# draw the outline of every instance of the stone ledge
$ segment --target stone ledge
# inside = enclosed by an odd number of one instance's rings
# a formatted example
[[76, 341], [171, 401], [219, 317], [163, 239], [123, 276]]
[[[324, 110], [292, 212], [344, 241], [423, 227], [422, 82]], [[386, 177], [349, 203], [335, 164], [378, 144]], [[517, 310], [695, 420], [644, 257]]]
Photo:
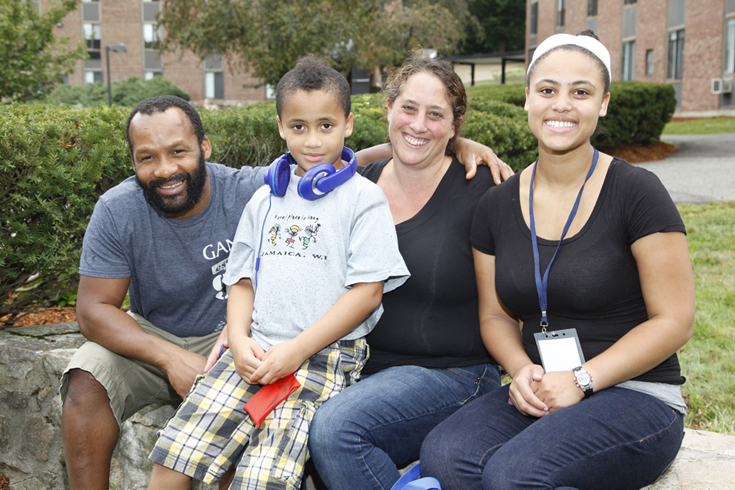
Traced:
[[[17, 490], [68, 489], [60, 432], [61, 404], [58, 392], [59, 379], [74, 352], [84, 341], [75, 322], [44, 326], [15, 328], [0, 331], [0, 471], [10, 478], [10, 489]], [[661, 480], [645, 488], [645, 490], [722, 490], [735, 488], [735, 437], [706, 431], [687, 430], [682, 447], [674, 464]], [[156, 432], [174, 411], [174, 407], [165, 405], [147, 407], [123, 424], [120, 441], [114, 453], [111, 480], [119, 490], [137, 490], [146, 488], [152, 464], [147, 458], [156, 437]], [[325, 488], [311, 477], [307, 481], [308, 490]], [[194, 490], [210, 490], [218, 487], [194, 483]]]

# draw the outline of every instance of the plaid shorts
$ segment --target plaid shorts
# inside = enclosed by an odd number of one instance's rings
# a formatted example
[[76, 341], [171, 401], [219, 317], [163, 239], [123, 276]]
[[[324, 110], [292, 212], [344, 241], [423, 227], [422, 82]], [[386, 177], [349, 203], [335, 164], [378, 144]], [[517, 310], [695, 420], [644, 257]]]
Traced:
[[207, 483], [218, 480], [228, 468], [238, 463], [231, 489], [263, 490], [278, 489], [299, 489], [308, 455], [308, 437], [309, 425], [317, 407], [340, 391], [358, 380], [368, 354], [368, 346], [364, 339], [337, 342], [309, 358], [295, 374], [302, 386], [270, 413], [258, 429], [242, 406], [261, 386], [249, 385], [237, 374], [231, 352], [227, 351], [208, 373], [198, 378], [192, 389], [176, 412], [159, 433], [159, 438], [150, 456], [154, 462]]

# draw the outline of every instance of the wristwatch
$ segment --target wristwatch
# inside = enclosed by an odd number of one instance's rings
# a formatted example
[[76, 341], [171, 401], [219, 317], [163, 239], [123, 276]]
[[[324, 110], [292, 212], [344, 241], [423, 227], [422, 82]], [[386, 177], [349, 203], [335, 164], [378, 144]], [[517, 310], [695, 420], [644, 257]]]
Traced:
[[593, 395], [593, 379], [590, 373], [580, 366], [573, 369], [574, 377], [575, 384], [583, 391], [585, 399]]

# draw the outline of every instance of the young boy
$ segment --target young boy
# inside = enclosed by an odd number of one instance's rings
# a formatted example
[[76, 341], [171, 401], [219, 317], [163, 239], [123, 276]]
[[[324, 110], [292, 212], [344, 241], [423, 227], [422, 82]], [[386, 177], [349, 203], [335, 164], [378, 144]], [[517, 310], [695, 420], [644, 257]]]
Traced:
[[[299, 488], [307, 456], [308, 427], [316, 407], [358, 379], [368, 353], [364, 337], [374, 326], [382, 312], [381, 295], [406, 281], [408, 272], [398, 250], [394, 225], [385, 197], [377, 186], [356, 174], [320, 198], [303, 199], [315, 186], [299, 187], [301, 180], [308, 183], [308, 169], [328, 161], [338, 171], [349, 172], [341, 158], [345, 138], [353, 132], [349, 84], [340, 74], [311, 56], [304, 58], [278, 83], [276, 99], [279, 130], [296, 165], [291, 165], [289, 183], [261, 187], [246, 206], [235, 236], [224, 281], [230, 288], [227, 309], [229, 350], [196, 385], [163, 430], [151, 455], [155, 466], [149, 488], [188, 488], [192, 477], [211, 483], [237, 462], [232, 489]], [[302, 386], [269, 414], [258, 429], [242, 405], [263, 386], [293, 373]]]

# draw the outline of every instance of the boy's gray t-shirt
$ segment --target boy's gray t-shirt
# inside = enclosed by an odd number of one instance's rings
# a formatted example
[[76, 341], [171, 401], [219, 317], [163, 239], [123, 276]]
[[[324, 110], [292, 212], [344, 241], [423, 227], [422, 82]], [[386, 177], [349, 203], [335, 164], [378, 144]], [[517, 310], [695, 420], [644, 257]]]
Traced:
[[206, 209], [195, 217], [179, 220], [169, 218], [153, 205], [149, 204], [134, 177], [130, 177], [101, 196], [96, 205], [85, 234], [79, 272], [83, 275], [100, 278], [130, 278], [129, 294], [131, 311], [139, 314], [159, 328], [181, 337], [206, 335], [223, 328], [226, 322], [226, 295], [222, 287], [222, 280], [237, 226], [245, 206], [256, 190], [263, 185], [264, 167], [233, 169], [219, 164], [207, 163], [211, 186], [211, 198]]
[[[231, 256], [224, 279], [225, 284], [233, 285], [243, 278], [250, 278], [255, 284], [254, 312], [250, 332], [264, 349], [294, 338], [321, 318], [354, 284], [386, 281], [382, 291], [388, 292], [403, 284], [410, 274], [399, 251], [395, 228], [387, 200], [378, 186], [358, 174], [320, 199], [309, 201], [299, 196], [297, 189], [300, 178], [294, 175], [296, 167], [292, 166], [288, 190], [283, 198], [273, 197], [266, 186], [258, 190], [246, 207], [236, 233]], [[380, 305], [352, 331], [344, 336], [343, 340], [353, 340], [365, 336], [376, 324], [382, 312]], [[259, 268], [256, 272], [256, 257], [260, 257]]]

